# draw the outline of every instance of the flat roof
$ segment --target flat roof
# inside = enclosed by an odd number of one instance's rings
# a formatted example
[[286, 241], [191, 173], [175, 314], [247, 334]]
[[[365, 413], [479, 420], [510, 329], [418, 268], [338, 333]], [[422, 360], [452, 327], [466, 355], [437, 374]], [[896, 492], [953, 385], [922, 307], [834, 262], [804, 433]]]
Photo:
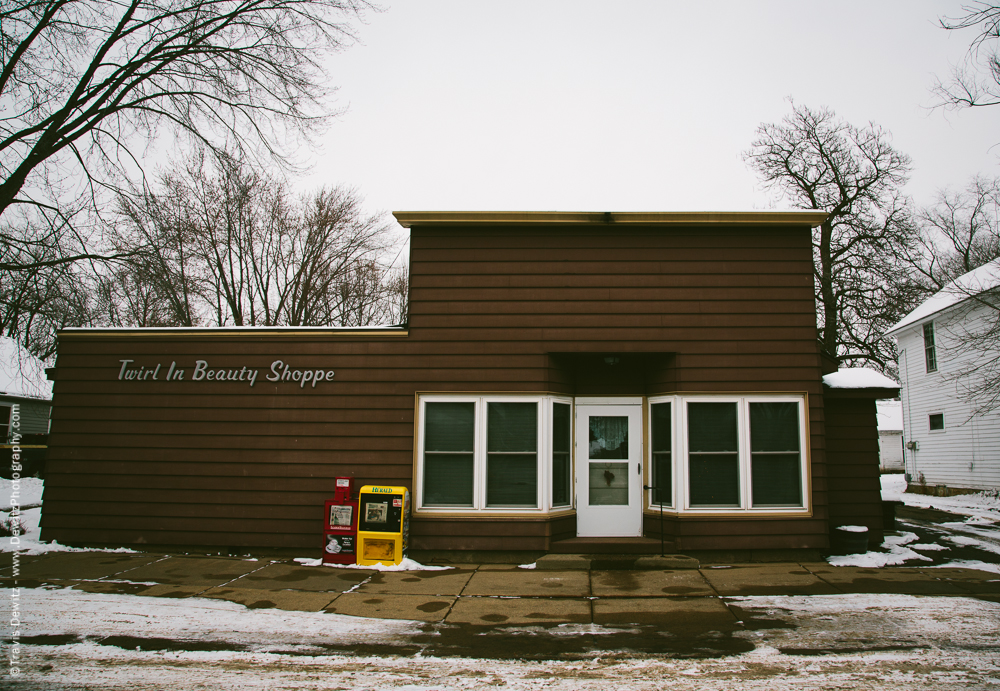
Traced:
[[659, 212], [571, 212], [549, 211], [394, 211], [393, 215], [400, 225], [407, 228], [422, 225], [543, 224], [585, 224], [604, 225], [608, 224], [663, 225], [805, 225], [816, 227], [828, 217], [828, 212], [812, 210], [792, 211], [736, 211], [714, 212], [697, 211]]

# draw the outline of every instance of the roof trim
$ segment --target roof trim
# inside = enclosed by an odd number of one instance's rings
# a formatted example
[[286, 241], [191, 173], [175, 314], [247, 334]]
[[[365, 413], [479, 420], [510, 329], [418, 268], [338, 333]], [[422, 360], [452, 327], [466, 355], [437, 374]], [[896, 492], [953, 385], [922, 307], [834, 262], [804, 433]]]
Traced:
[[73, 340], [91, 338], [200, 337], [223, 338], [239, 338], [264, 336], [293, 337], [335, 337], [339, 338], [406, 337], [410, 334], [406, 327], [359, 328], [343, 327], [251, 327], [148, 327], [126, 328], [69, 328], [58, 331], [57, 336], [60, 340]]
[[829, 217], [827, 212], [811, 210], [793, 211], [737, 211], [715, 212], [570, 212], [548, 211], [394, 211], [393, 215], [399, 224], [407, 228], [423, 225], [487, 225], [506, 224], [529, 225], [606, 225], [610, 224], [655, 225], [805, 225], [816, 227]]

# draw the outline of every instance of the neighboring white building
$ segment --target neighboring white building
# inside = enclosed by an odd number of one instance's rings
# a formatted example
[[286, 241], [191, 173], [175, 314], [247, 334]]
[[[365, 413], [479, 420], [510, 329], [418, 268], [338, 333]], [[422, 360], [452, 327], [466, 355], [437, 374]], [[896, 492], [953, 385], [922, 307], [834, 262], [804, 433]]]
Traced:
[[880, 467], [883, 472], [904, 470], [903, 447], [903, 425], [902, 402], [897, 400], [876, 400], [879, 441]]
[[1000, 260], [995, 260], [956, 280], [927, 300], [885, 334], [896, 338], [898, 349], [905, 450], [904, 455], [905, 470], [912, 489], [924, 486], [944, 494], [950, 490], [1000, 489], [1000, 410], [977, 416], [971, 403], [962, 399], [963, 388], [971, 381], [965, 373], [985, 370], [987, 360], [1000, 354], [1000, 343], [992, 353], [972, 352], [959, 346], [961, 333], [973, 332], [997, 318], [996, 311], [980, 304], [970, 297], [1000, 287]]

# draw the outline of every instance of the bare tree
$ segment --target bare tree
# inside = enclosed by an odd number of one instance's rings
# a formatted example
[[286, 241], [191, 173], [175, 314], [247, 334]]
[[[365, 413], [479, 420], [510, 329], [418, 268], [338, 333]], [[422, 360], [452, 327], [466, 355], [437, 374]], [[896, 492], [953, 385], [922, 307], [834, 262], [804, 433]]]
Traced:
[[911, 259], [914, 290], [922, 300], [942, 290], [948, 302], [958, 306], [934, 325], [944, 348], [948, 351], [947, 379], [955, 384], [959, 397], [970, 405], [970, 410], [977, 415], [1000, 409], [1000, 287], [1000, 208], [1000, 181], [978, 176], [959, 192], [941, 191], [935, 204], [920, 211], [916, 216], [920, 229], [920, 237]]
[[345, 46], [354, 36], [345, 20], [373, 7], [365, 0], [6, 0], [0, 7], [0, 96], [5, 106], [0, 126], [0, 243], [28, 249], [35, 240], [23, 234], [8, 213], [12, 208], [29, 207], [35, 211], [35, 223], [49, 228], [43, 240], [61, 251], [44, 260], [0, 260], [0, 268], [18, 270], [106, 255], [84, 247], [65, 252], [60, 240], [82, 210], [95, 210], [104, 190], [117, 190], [126, 174], [141, 167], [142, 150], [163, 126], [212, 150], [224, 146], [245, 156], [256, 152], [282, 158], [277, 143], [293, 132], [306, 133], [331, 115], [317, 107], [328, 92], [321, 60], [327, 52]]
[[902, 315], [898, 283], [899, 268], [915, 239], [908, 203], [901, 190], [910, 168], [910, 159], [889, 145], [889, 134], [873, 123], [858, 128], [841, 120], [828, 108], [814, 110], [793, 104], [792, 113], [779, 124], [762, 124], [744, 159], [766, 186], [798, 208], [822, 210], [830, 215], [813, 234], [815, 287], [821, 348], [839, 364], [869, 363], [889, 373], [894, 370], [895, 352], [880, 336]]
[[390, 274], [380, 261], [392, 244], [387, 224], [381, 216], [364, 214], [360, 195], [348, 188], [324, 189], [295, 202], [280, 181], [228, 155], [210, 155], [202, 152], [171, 173], [162, 175], [156, 190], [147, 188], [120, 199], [121, 220], [116, 229], [116, 246], [124, 251], [134, 247], [138, 251], [125, 270], [111, 273], [104, 283], [118, 297], [112, 300], [114, 318], [123, 324], [148, 325], [158, 322], [179, 325], [360, 325], [383, 323], [387, 316], [401, 314], [397, 274]]
[[956, 192], [945, 190], [939, 193], [935, 204], [919, 211], [915, 216], [921, 232], [911, 263], [927, 295], [939, 290], [959, 277], [1000, 256], [1000, 180], [976, 176], [963, 190]]
[[939, 19], [939, 26], [950, 31], [973, 29], [977, 32], [972, 39], [964, 63], [953, 68], [948, 82], [937, 81], [932, 90], [939, 100], [939, 105], [949, 108], [982, 107], [1000, 104], [1000, 56], [997, 43], [1000, 38], [1000, 5], [988, 2], [976, 2], [961, 7], [962, 15], [957, 17], [943, 17]]

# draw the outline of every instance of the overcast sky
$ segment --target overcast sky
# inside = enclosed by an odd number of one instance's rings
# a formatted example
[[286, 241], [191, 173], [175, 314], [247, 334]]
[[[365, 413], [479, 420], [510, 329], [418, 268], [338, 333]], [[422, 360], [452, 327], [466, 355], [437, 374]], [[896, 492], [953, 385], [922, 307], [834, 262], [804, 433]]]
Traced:
[[938, 15], [959, 15], [961, 2], [921, 0], [809, 2], [805, 0], [717, 0], [711, 3], [644, 0], [609, 2], [534, 0], [393, 0], [357, 28], [361, 42], [331, 59], [330, 73], [339, 90], [335, 104], [349, 107], [321, 139], [316, 164], [302, 186], [344, 183], [356, 186], [366, 197], [369, 210], [539, 210], [652, 211], [790, 208], [768, 197], [741, 158], [761, 122], [778, 122], [791, 111], [787, 98], [811, 107], [828, 106], [854, 125], [873, 121], [892, 133], [892, 143], [914, 160], [908, 191], [917, 204], [929, 204], [940, 187], [962, 187], [973, 174], [1000, 174], [1000, 107], [951, 112], [933, 108], [932, 84], [963, 59], [973, 32], [949, 32], [935, 26]]

